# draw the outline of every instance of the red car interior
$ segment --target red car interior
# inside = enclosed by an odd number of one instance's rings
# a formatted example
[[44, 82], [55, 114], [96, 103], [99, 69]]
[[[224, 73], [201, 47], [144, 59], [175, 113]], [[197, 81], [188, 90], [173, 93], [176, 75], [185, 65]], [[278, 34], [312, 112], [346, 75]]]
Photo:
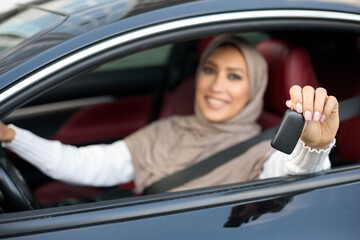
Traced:
[[79, 111], [70, 118], [58, 131], [53, 138], [67, 144], [80, 144], [92, 142], [99, 142], [104, 140], [115, 139], [128, 135], [140, 128], [144, 126], [150, 121], [151, 111], [153, 107], [153, 100], [152, 96], [140, 96], [136, 97], [132, 97], [94, 105], [83, 109]]
[[[360, 37], [347, 38], [342, 36], [338, 36], [339, 39], [335, 42], [330, 37], [316, 52], [314, 58], [318, 64], [316, 66], [317, 74], [321, 83], [326, 84], [326, 89], [340, 101], [351, 97], [360, 95], [360, 87], [359, 83], [360, 77]], [[336, 153], [334, 161], [340, 160], [340, 164], [343, 160], [348, 163], [358, 163], [360, 160], [360, 149], [359, 145], [360, 127], [360, 116], [358, 116], [341, 123], [336, 137]]]
[[287, 109], [285, 102], [290, 99], [289, 88], [294, 85], [304, 86], [309, 85], [315, 88], [319, 86], [313, 70], [309, 55], [304, 48], [282, 40], [271, 39], [262, 42], [258, 44], [257, 49], [265, 58], [268, 64], [269, 79], [267, 88], [264, 99], [264, 111], [259, 120], [260, 123], [265, 129], [278, 124], [283, 114]]
[[[80, 111], [70, 118], [60, 129], [53, 138], [66, 143], [81, 144], [85, 141], [98, 142], [107, 139], [119, 139], [146, 125], [150, 120], [154, 103], [152, 96], [139, 96], [130, 98], [121, 99], [88, 107]], [[265, 96], [264, 109], [259, 121], [264, 130], [277, 124], [286, 110], [285, 101], [290, 99], [289, 88], [295, 84], [302, 86], [309, 85], [317, 87], [318, 83], [311, 64], [310, 58], [305, 48], [296, 45], [282, 40], [272, 39], [259, 43], [257, 48], [267, 61], [269, 68], [269, 82]], [[183, 80], [177, 87], [170, 91], [164, 93], [158, 118], [164, 118], [173, 115], [187, 115], [193, 113], [195, 84], [193, 75], [186, 76], [175, 73], [177, 79]], [[83, 197], [100, 194], [105, 191], [100, 188], [69, 186], [56, 180], [42, 186], [36, 190], [35, 194], [41, 203], [56, 202], [68, 198]], [[351, 129], [348, 127], [338, 135], [339, 153], [355, 152], [347, 149], [351, 146], [346, 144], [349, 134], [344, 134]], [[198, 58], [206, 46], [214, 37], [209, 37], [198, 41]], [[126, 185], [121, 185], [120, 188], [133, 188], [133, 182]], [[344, 159], [350, 159], [354, 156], [348, 157]], [[358, 120], [357, 126], [360, 125]]]

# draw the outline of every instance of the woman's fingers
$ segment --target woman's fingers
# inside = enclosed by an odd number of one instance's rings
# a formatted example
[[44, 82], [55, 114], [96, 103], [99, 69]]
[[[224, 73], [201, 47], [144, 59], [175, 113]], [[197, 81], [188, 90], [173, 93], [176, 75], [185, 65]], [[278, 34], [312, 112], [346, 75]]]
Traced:
[[336, 106], [337, 102], [335, 97], [327, 95], [327, 91], [323, 88], [319, 88], [315, 89], [310, 86], [306, 86], [302, 88], [299, 86], [295, 85], [290, 88], [290, 95], [291, 99], [286, 102], [287, 107], [294, 109], [299, 113], [302, 113], [306, 121], [312, 120], [318, 122], [318, 121], [323, 122], [327, 115], [328, 117]]
[[323, 88], [319, 88], [315, 89], [309, 85], [302, 88], [298, 86], [294, 86], [290, 88], [290, 93], [291, 99], [286, 102], [286, 104], [289, 108], [294, 109], [298, 112], [303, 114], [305, 120], [309, 121], [302, 133], [301, 139], [305, 144], [307, 146], [314, 149], [326, 149], [334, 139], [339, 125], [338, 110], [339, 106], [336, 98], [332, 96], [327, 96], [327, 91]]
[[302, 113], [303, 112], [302, 95], [302, 89], [300, 86], [296, 85], [295, 85], [291, 87], [289, 91], [290, 92], [291, 102], [291, 107], [289, 108], [295, 109], [298, 113]]
[[15, 132], [12, 128], [8, 128], [5, 124], [0, 121], [0, 141], [7, 142], [9, 142], [13, 140], [15, 136]]
[[326, 116], [330, 116], [332, 112], [338, 108], [338, 103], [337, 99], [333, 96], [328, 96], [323, 111], [324, 119], [320, 119], [323, 121], [325, 120]]
[[305, 86], [302, 91], [303, 99], [303, 109], [304, 113], [303, 113], [305, 120], [309, 121], [312, 120], [313, 114], [314, 101], [314, 97], [315, 89], [310, 86]]
[[323, 88], [317, 88], [315, 92], [314, 108], [313, 119], [313, 120], [317, 122], [321, 120], [323, 121], [325, 116], [323, 113], [325, 102], [327, 98], [327, 91]]
[[286, 102], [286, 106], [291, 109], [293, 109], [292, 105], [291, 100], [287, 100]]

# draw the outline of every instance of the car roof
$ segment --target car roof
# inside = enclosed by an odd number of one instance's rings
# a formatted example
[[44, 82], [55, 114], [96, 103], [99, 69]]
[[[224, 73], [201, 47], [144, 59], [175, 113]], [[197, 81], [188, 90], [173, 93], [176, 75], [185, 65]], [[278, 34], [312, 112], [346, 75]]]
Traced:
[[105, 12], [108, 7], [108, 4], [115, 3], [119, 4], [120, 3], [130, 6], [129, 16], [135, 15], [141, 13], [176, 5], [184, 4], [190, 2], [197, 2], [200, 4], [209, 4], [218, 6], [219, 9], [231, 6], [231, 8], [235, 10], [246, 9], [248, 10], [253, 9], [270, 9], [271, 7], [296, 8], [301, 8], [324, 9], [331, 10], [329, 9], [359, 13], [360, 4], [358, 1], [350, 0], [275, 0], [271, 1], [255, 0], [242, 0], [240, 4], [230, 0], [219, 0], [215, 1], [197, 0], [174, 0], [170, 1], [166, 0], [40, 0], [29, 3], [35, 5], [44, 9], [66, 15], [72, 15], [79, 14], [90, 9], [104, 9]]

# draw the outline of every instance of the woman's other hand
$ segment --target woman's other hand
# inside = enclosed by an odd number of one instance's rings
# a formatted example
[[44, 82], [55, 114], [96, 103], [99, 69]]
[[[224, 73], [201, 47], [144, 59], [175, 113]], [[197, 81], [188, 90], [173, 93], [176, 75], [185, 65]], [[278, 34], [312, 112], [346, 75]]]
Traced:
[[0, 120], [0, 141], [3, 142], [9, 142], [13, 140], [15, 136], [15, 130], [12, 130], [14, 129], [8, 127], [3, 123]]
[[287, 107], [295, 110], [299, 113], [302, 113], [307, 122], [300, 139], [308, 146], [314, 149], [326, 149], [334, 139], [339, 126], [339, 105], [337, 99], [333, 96], [328, 96], [327, 91], [323, 88], [319, 88], [315, 89], [309, 85], [302, 88], [299, 86], [295, 85], [290, 88], [290, 95], [291, 99], [286, 102]]

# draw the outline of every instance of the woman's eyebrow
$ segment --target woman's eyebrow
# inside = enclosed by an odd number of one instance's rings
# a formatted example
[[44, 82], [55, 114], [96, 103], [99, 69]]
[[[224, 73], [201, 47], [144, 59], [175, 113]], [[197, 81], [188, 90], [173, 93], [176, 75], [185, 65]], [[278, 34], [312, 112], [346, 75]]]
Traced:
[[[242, 68], [232, 67], [227, 67], [226, 70], [231, 71], [239, 71], [243, 73], [245, 73], [245, 72]], [[217, 64], [210, 60], [207, 60], [203, 63], [205, 64], [209, 64], [215, 66], [215, 67], [218, 66]]]
[[244, 73], [246, 72], [241, 68], [231, 67], [229, 67], [225, 69], [228, 69], [226, 70], [233, 71], [240, 71]]
[[218, 65], [213, 62], [209, 60], [207, 60], [203, 63], [205, 64], [209, 64], [215, 66], [216, 66]]

